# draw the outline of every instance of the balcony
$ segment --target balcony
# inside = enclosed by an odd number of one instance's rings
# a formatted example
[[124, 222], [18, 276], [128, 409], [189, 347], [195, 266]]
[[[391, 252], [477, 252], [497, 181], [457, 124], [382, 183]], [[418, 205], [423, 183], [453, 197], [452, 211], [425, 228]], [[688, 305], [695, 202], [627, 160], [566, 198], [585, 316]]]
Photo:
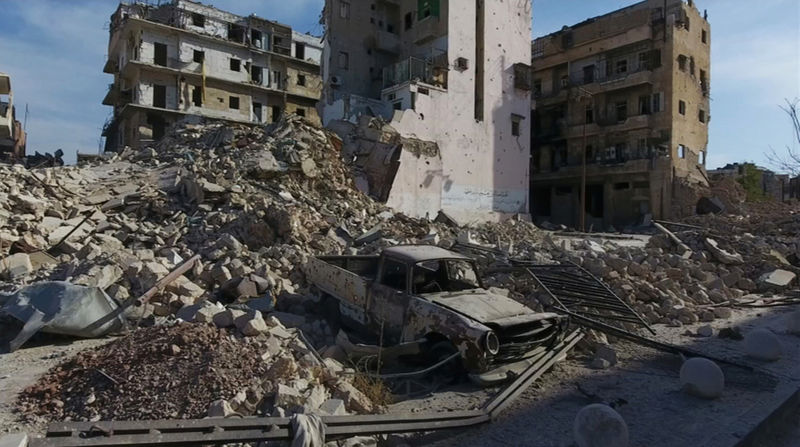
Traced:
[[392, 54], [399, 54], [401, 50], [401, 44], [399, 36], [395, 34], [382, 30], [380, 30], [375, 33], [374, 40], [374, 47], [376, 50]]
[[623, 73], [616, 73], [609, 76], [593, 76], [587, 79], [582, 74], [574, 75], [570, 78], [570, 86], [581, 86], [590, 93], [594, 94], [600, 92], [627, 88], [639, 85], [651, 83], [652, 70], [647, 67], [640, 67], [634, 71], [630, 71]]
[[439, 17], [431, 15], [419, 21], [415, 25], [415, 39], [414, 43], [418, 45], [424, 44], [437, 38], [440, 36], [441, 21]]
[[[624, 121], [619, 121], [614, 117], [608, 118], [600, 117], [594, 123], [586, 124], [585, 129], [586, 135], [590, 136], [604, 133], [619, 132], [623, 132], [643, 128], [647, 128], [651, 127], [651, 115], [647, 114], [628, 116]], [[567, 138], [575, 138], [582, 137], [584, 132], [584, 125], [582, 123], [578, 124], [570, 125], [566, 133]]]
[[0, 138], [7, 138], [11, 137], [12, 133], [14, 120], [13, 117], [12, 109], [9, 102], [0, 101]]
[[430, 62], [416, 58], [410, 58], [399, 62], [383, 69], [383, 89], [413, 81], [419, 82], [446, 89], [447, 87], [447, 69], [445, 64], [440, 64], [441, 60], [447, 61], [447, 55], [445, 54]]

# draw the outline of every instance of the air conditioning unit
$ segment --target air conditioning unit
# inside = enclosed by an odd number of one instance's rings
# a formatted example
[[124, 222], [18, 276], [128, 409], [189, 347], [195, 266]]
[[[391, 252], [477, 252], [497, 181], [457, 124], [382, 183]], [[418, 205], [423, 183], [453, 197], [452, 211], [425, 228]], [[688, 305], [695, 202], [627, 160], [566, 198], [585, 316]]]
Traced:
[[342, 84], [342, 80], [340, 76], [332, 76], [330, 79], [330, 85], [335, 86], [341, 86]]

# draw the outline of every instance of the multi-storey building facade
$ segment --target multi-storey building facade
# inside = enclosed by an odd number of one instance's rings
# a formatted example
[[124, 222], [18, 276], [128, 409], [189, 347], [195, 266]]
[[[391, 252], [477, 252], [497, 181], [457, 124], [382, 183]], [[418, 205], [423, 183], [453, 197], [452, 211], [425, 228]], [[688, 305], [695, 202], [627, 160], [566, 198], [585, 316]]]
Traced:
[[13, 99], [13, 92], [11, 86], [11, 80], [9, 75], [0, 72], [0, 161], [18, 161], [25, 156], [26, 135], [20, 122], [16, 117], [16, 111]]
[[324, 89], [321, 104], [323, 122], [342, 121], [355, 122], [359, 116], [382, 116], [402, 135], [434, 143], [435, 151], [422, 151], [396, 146], [387, 152], [386, 163], [397, 169], [386, 177], [393, 179], [387, 202], [390, 206], [414, 216], [435, 215], [440, 209], [459, 219], [487, 220], [528, 211], [531, 95], [530, 70], [531, 1], [441, 0], [377, 0], [368, 2], [347, 0], [326, 0], [323, 19], [326, 26], [323, 60]]
[[[708, 185], [705, 171], [710, 115], [710, 27], [706, 14], [700, 12], [691, 0], [647, 0], [623, 9], [570, 26], [533, 42], [533, 79], [534, 113], [532, 137], [532, 212], [537, 219], [579, 227], [583, 218], [586, 228], [623, 227], [641, 222], [648, 215], [658, 218], [667, 218], [679, 212], [680, 194], [696, 185]], [[581, 190], [583, 182], [586, 190], [582, 208]]]
[[122, 3], [111, 17], [108, 59], [103, 71], [115, 76], [103, 103], [114, 107], [113, 117], [104, 128], [107, 150], [116, 150], [125, 146], [139, 147], [143, 142], [159, 139], [171, 123], [187, 117], [205, 117], [245, 123], [269, 123], [277, 120], [282, 113], [296, 113], [318, 122], [319, 118], [315, 108], [321, 88], [321, 78], [319, 68], [322, 46], [319, 38], [295, 32], [288, 26], [252, 15], [243, 17], [189, 0], [175, 0], [155, 6], [145, 2]]

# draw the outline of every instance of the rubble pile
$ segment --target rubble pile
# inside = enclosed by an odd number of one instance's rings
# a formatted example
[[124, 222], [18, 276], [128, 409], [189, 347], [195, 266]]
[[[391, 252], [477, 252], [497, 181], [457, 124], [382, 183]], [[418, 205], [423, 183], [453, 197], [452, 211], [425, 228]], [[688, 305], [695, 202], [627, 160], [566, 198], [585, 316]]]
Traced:
[[342, 375], [343, 367], [331, 359], [320, 362], [294, 333], [273, 322], [270, 330], [256, 336], [243, 338], [231, 331], [204, 324], [185, 324], [141, 329], [97, 349], [83, 352], [50, 371], [20, 396], [19, 411], [30, 417], [44, 417], [48, 420], [153, 420], [171, 418], [202, 418], [208, 416], [284, 415], [288, 412], [330, 412], [338, 414], [373, 412], [373, 405]]

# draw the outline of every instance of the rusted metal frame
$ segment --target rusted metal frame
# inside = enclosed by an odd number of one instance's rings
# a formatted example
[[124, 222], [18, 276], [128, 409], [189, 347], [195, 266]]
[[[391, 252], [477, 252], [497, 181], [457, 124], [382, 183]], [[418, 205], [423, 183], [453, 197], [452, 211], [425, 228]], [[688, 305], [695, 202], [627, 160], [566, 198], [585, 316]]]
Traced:
[[201, 255], [195, 255], [175, 269], [166, 276], [160, 280], [151, 288], [138, 298], [132, 298], [127, 300], [116, 309], [105, 316], [92, 323], [83, 330], [88, 331], [92, 331], [102, 326], [108, 322], [116, 318], [123, 313], [130, 307], [134, 305], [140, 306], [148, 302], [154, 296], [158, 293], [165, 287], [175, 281], [179, 277], [194, 267], [195, 263], [201, 259]]
[[602, 295], [598, 293], [590, 293], [583, 291], [561, 286], [550, 281], [541, 281], [552, 290], [560, 292], [563, 296], [572, 296], [579, 297], [585, 300], [590, 300], [594, 302], [605, 303], [616, 303], [620, 308], [625, 309], [625, 307], [614, 299], [609, 298], [607, 295]]
[[483, 410], [487, 412], [492, 420], [496, 419], [503, 410], [507, 407], [525, 390], [537, 379], [553, 365], [560, 357], [568, 351], [583, 338], [583, 334], [580, 329], [576, 329], [551, 350], [547, 352], [530, 367], [523, 372], [513, 383], [499, 394], [483, 407]]
[[605, 288], [608, 293], [614, 297], [628, 309], [630, 313], [637, 317], [639, 321], [651, 334], [656, 335], [655, 330], [629, 305], [623, 300], [616, 295], [606, 284], [601, 281], [594, 275], [579, 265], [575, 263], [570, 261], [571, 264], [582, 271], [594, 280]]

